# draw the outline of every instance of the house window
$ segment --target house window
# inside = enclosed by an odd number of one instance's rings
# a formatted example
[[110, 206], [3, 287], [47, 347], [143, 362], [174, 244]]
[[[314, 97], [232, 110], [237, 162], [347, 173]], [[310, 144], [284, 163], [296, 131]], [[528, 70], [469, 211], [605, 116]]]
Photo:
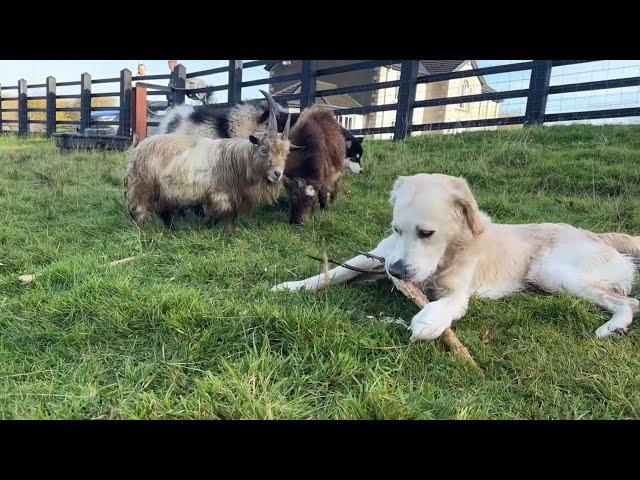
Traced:
[[352, 116], [338, 116], [338, 120], [339, 124], [345, 128], [350, 130], [353, 129], [355, 122], [355, 118]]
[[[466, 96], [470, 94], [469, 85], [468, 81], [466, 80], [461, 84], [460, 89], [460, 96]], [[467, 102], [465, 103], [461, 103], [459, 104], [460, 108], [467, 109], [469, 108], [469, 103]]]

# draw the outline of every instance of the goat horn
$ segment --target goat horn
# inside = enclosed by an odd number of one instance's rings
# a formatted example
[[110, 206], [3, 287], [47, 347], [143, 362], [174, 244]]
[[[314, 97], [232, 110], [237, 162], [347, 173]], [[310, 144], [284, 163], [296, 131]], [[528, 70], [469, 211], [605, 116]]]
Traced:
[[291, 115], [288, 115], [287, 118], [282, 135], [282, 138], [286, 140], [287, 139], [289, 138], [289, 133], [290, 125]]
[[263, 90], [259, 91], [264, 95], [267, 100], [269, 107], [269, 119], [267, 128], [268, 136], [275, 137], [277, 133], [277, 122], [276, 113], [278, 109], [276, 103], [273, 99], [271, 95]]

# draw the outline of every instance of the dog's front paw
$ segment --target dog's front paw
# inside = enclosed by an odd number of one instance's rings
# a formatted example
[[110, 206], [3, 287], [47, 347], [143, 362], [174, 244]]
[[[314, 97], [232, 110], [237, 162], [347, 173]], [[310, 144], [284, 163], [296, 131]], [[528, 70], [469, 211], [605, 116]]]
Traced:
[[617, 324], [613, 321], [609, 321], [598, 328], [595, 333], [597, 338], [604, 338], [616, 334], [623, 336], [627, 335], [629, 330], [629, 326], [625, 324]]
[[293, 281], [291, 282], [286, 282], [276, 285], [270, 289], [272, 291], [282, 291], [286, 290], [293, 291], [297, 291], [305, 287], [305, 281]]
[[412, 333], [409, 341], [414, 342], [421, 340], [433, 340], [441, 336], [445, 329], [449, 327], [450, 323], [437, 318], [433, 313], [429, 311], [430, 304], [412, 318], [410, 328]]

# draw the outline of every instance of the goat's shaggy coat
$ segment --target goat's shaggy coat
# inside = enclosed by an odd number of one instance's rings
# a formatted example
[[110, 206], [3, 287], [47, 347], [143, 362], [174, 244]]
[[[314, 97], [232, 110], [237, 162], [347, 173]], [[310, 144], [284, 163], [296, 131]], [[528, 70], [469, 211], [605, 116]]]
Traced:
[[[218, 108], [213, 105], [203, 105], [199, 106], [179, 105], [168, 110], [160, 122], [159, 129], [160, 133], [171, 133], [202, 136], [209, 138], [242, 138], [246, 139], [253, 133], [266, 131], [269, 117], [269, 109], [268, 104], [259, 103], [255, 104], [238, 104], [228, 108]], [[278, 105], [276, 114], [279, 130], [283, 129], [287, 116]], [[295, 116], [290, 121], [295, 122]]]
[[[133, 152], [125, 181], [130, 213], [135, 222], [141, 227], [156, 212], [166, 223], [170, 223], [172, 214], [179, 209], [195, 207], [202, 205], [209, 220], [225, 220], [232, 223], [237, 214], [263, 202], [274, 202], [280, 183], [270, 181], [265, 177], [268, 167], [260, 156], [258, 148], [248, 140], [236, 139], [209, 139], [201, 137], [177, 135], [160, 135], [146, 138]], [[285, 157], [289, 145], [282, 144], [280, 156]]]
[[[300, 151], [291, 152], [287, 158], [285, 169], [285, 176], [298, 183], [291, 182], [287, 184], [291, 200], [296, 189], [304, 189], [311, 196], [315, 194], [322, 208], [327, 208], [330, 202], [335, 200], [338, 195], [338, 180], [343, 175], [345, 166], [345, 140], [342, 134], [341, 128], [334, 114], [330, 111], [321, 109], [317, 107], [311, 107], [301, 114], [296, 124], [292, 127], [289, 139], [294, 144], [305, 148]], [[312, 210], [315, 202], [309, 207], [308, 201], [305, 209], [301, 204], [290, 201], [290, 223], [301, 223]], [[300, 184], [296, 179], [301, 179], [305, 182]]]
[[[170, 225], [176, 211], [202, 207], [207, 221], [224, 220], [226, 232], [233, 231], [235, 219], [239, 213], [265, 201], [274, 202], [283, 173], [285, 161], [291, 145], [288, 139], [289, 123], [285, 125], [283, 134], [277, 134], [274, 109], [271, 113], [267, 132], [259, 138], [251, 134], [248, 139], [214, 139], [188, 135], [167, 134], [149, 137], [133, 149], [125, 181], [126, 195], [131, 216], [141, 228], [153, 213], [160, 215], [166, 225]], [[265, 93], [271, 104], [272, 99]]]

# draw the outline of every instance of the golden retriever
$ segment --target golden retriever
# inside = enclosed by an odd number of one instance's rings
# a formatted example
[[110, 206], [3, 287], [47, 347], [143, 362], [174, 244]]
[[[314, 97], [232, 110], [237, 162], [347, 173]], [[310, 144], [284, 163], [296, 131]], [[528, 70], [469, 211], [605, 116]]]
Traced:
[[[596, 336], [604, 337], [616, 332], [626, 332], [639, 309], [640, 301], [629, 296], [635, 273], [635, 266], [630, 256], [640, 256], [640, 237], [614, 233], [597, 234], [565, 224], [550, 223], [513, 225], [495, 223], [479, 209], [465, 179], [439, 174], [418, 174], [413, 176], [397, 178], [391, 194], [393, 209], [392, 234], [380, 242], [371, 253], [386, 258], [386, 270], [395, 277], [416, 283], [426, 292], [433, 292], [437, 298], [413, 317], [411, 324], [412, 340], [428, 340], [437, 338], [455, 321], [465, 315], [470, 296], [497, 299], [522, 290], [531, 285], [550, 293], [567, 292], [590, 301], [613, 314], [610, 320], [596, 330]], [[281, 283], [271, 290], [315, 290], [325, 284], [325, 274], [303, 280]], [[357, 276], [357, 272], [338, 266], [328, 272], [329, 283], [343, 283]], [[373, 268], [378, 261], [361, 255], [347, 262], [362, 269]]]

